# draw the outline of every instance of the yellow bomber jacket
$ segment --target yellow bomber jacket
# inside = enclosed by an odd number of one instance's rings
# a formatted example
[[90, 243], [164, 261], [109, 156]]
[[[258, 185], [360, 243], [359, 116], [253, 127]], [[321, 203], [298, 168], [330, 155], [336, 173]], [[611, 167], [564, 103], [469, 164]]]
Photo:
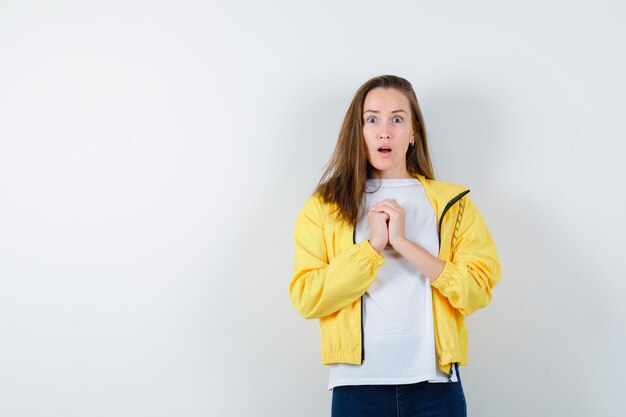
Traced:
[[[293, 275], [289, 288], [291, 302], [300, 314], [307, 319], [319, 318], [321, 342], [322, 363], [326, 365], [333, 363], [361, 364], [364, 359], [362, 313], [362, 298], [376, 277], [378, 269], [384, 262], [384, 257], [373, 249], [367, 239], [357, 244], [354, 240], [354, 226], [340, 219], [337, 205], [325, 202], [319, 194], [310, 197], [297, 216], [294, 233], [295, 250]], [[500, 279], [501, 271], [495, 244], [478, 209], [466, 194], [470, 191], [461, 185], [428, 179], [418, 174], [413, 174], [421, 183], [438, 219], [439, 249], [438, 257], [446, 263], [439, 277], [431, 283], [436, 352], [439, 369], [449, 374], [453, 363], [467, 364], [468, 334], [464, 317], [485, 306], [490, 302], [492, 289]]]

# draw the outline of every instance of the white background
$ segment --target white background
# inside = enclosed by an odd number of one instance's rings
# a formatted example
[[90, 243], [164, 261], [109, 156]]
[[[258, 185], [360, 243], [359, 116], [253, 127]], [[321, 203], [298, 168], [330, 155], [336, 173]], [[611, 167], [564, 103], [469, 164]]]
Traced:
[[625, 6], [620, 1], [284, 1], [247, 1], [217, 2], [195, 1], [4, 1], [0, 2], [0, 416], [191, 416], [329, 416], [328, 370], [321, 365], [317, 322], [302, 319], [288, 301], [294, 217], [314, 187], [334, 147], [343, 116], [356, 89], [370, 77], [390, 72], [413, 82], [426, 121], [437, 178], [468, 186], [498, 245], [504, 274], [490, 306], [470, 317], [470, 365], [461, 369], [470, 416], [616, 416], [624, 385], [623, 349], [626, 342], [624, 242], [626, 105]]

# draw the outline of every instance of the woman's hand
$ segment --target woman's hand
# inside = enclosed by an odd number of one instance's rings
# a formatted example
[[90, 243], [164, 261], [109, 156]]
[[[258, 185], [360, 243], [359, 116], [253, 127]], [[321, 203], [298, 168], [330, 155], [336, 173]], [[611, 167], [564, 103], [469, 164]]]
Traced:
[[370, 235], [369, 241], [372, 247], [379, 253], [387, 246], [389, 239], [387, 223], [389, 216], [383, 212], [369, 211], [368, 216]]
[[382, 213], [387, 215], [389, 219], [388, 226], [388, 243], [398, 251], [398, 245], [403, 243], [406, 239], [405, 226], [405, 209], [399, 205], [395, 199], [386, 199], [379, 202], [371, 208], [370, 213], [374, 212], [377, 213]]
[[400, 206], [395, 199], [385, 199], [373, 206], [370, 212], [389, 215], [388, 234], [389, 244], [414, 267], [425, 275], [431, 282], [436, 280], [444, 268], [446, 263], [430, 253], [422, 247], [406, 238], [405, 227], [405, 222], [406, 214], [405, 209]]

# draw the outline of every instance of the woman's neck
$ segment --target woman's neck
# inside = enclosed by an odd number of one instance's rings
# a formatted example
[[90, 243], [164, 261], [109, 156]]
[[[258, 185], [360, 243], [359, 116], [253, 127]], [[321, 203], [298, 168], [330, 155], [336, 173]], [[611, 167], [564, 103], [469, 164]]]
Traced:
[[368, 179], [411, 179], [415, 178], [414, 176], [405, 171], [403, 173], [399, 173], [395, 174], [387, 172], [382, 172], [374, 170], [368, 177]]

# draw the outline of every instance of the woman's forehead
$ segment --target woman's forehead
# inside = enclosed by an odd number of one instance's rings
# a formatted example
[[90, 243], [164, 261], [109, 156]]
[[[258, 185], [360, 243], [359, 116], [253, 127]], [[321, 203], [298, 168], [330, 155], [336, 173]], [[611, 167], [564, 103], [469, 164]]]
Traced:
[[373, 112], [386, 112], [403, 111], [408, 112], [410, 107], [409, 99], [401, 92], [392, 88], [384, 89], [386, 88], [375, 88], [366, 95], [363, 108], [364, 112], [370, 111]]

